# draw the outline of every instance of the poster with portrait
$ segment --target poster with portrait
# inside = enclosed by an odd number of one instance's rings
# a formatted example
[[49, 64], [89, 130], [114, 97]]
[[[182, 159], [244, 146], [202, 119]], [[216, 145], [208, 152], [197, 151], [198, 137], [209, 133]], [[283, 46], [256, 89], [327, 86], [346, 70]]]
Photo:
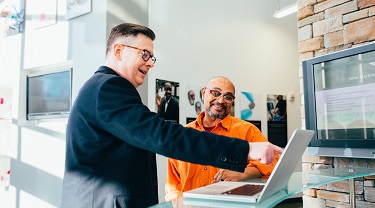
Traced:
[[25, 18], [24, 19], [25, 12], [24, 5], [25, 0], [0, 0], [0, 32], [2, 37], [7, 36], [14, 35], [24, 31], [24, 26]]
[[203, 108], [202, 91], [201, 93], [202, 86], [198, 85], [187, 85], [185, 90], [187, 98], [187, 102], [185, 103], [186, 111], [186, 123], [188, 123], [195, 120], [200, 113], [202, 112]]
[[155, 112], [157, 112], [160, 117], [172, 122], [179, 123], [179, 83], [177, 82], [167, 80], [157, 79], [156, 78], [156, 83], [155, 87], [156, 91], [155, 102]]
[[68, 20], [91, 12], [91, 8], [92, 0], [66, 0], [66, 11], [65, 20]]
[[261, 100], [261, 95], [256, 93], [242, 91], [240, 95], [240, 105], [241, 119], [249, 122], [253, 124], [258, 127], [261, 131], [261, 106], [259, 105]]
[[270, 142], [276, 145], [281, 147], [285, 147], [287, 143], [287, 106], [286, 95], [282, 95], [268, 94], [267, 97], [267, 115], [268, 139]]
[[56, 24], [57, 20], [56, 21], [57, 15], [57, 0], [47, 0], [49, 1], [41, 0], [34, 0], [29, 2], [27, 9], [28, 9], [28, 14], [32, 15], [31, 16], [30, 20], [27, 25], [28, 27], [30, 23], [30, 28], [36, 29], [44, 27], [51, 25]]

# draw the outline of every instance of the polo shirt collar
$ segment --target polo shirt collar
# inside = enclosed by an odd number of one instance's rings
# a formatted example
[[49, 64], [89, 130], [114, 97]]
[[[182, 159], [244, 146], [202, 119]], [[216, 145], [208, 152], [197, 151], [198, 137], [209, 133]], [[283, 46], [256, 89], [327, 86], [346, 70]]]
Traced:
[[[232, 120], [230, 115], [227, 115], [224, 119], [219, 122], [219, 126], [220, 125], [227, 130], [229, 130]], [[195, 124], [197, 128], [201, 129], [205, 128], [203, 126], [202, 119], [205, 115], [205, 111], [204, 111], [200, 113], [197, 118], [195, 122]]]

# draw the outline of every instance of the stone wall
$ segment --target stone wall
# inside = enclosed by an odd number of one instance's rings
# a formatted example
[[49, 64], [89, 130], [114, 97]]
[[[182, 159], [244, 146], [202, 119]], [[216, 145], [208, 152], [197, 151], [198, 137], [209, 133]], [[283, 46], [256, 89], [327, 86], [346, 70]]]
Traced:
[[[327, 54], [360, 45], [366, 44], [375, 40], [375, 0], [298, 0], [298, 43], [300, 58], [300, 64], [302, 60]], [[348, 181], [342, 181], [340, 182], [324, 185], [315, 189], [304, 191], [303, 200], [304, 208], [311, 207], [315, 208], [324, 207], [350, 207], [349, 200], [349, 189]], [[302, 159], [302, 170], [312, 170], [336, 167], [368, 167], [375, 168], [375, 160], [371, 159], [339, 158], [309, 156], [305, 154]], [[357, 178], [355, 183], [356, 187], [356, 207], [375, 207], [375, 176], [370, 177]], [[305, 124], [304, 111], [304, 103], [302, 94], [301, 107], [302, 124]], [[300, 93], [303, 94], [302, 67], [300, 66]]]

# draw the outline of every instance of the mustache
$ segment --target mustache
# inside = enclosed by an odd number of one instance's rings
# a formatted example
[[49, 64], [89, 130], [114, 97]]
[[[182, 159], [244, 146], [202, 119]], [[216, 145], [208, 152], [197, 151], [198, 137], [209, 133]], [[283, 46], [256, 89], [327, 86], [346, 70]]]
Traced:
[[215, 105], [219, 105], [222, 109], [223, 108], [225, 112], [227, 110], [227, 106], [224, 104], [220, 103], [216, 101], [212, 101], [210, 104], [210, 108], [211, 107]]

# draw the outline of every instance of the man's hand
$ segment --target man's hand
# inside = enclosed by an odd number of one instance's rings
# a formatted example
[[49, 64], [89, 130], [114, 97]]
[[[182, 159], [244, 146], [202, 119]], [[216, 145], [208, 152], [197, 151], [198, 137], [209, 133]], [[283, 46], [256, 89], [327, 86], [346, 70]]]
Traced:
[[248, 155], [248, 160], [257, 160], [262, 163], [270, 165], [272, 165], [272, 161], [274, 160], [274, 155], [275, 153], [280, 154], [282, 154], [283, 150], [283, 148], [277, 146], [272, 144], [269, 142], [249, 142], [250, 149]]
[[229, 170], [221, 169], [218, 172], [214, 177], [212, 183], [215, 183], [221, 181], [238, 181], [255, 178], [260, 178], [262, 175], [260, 171], [255, 167], [247, 167], [243, 173]]
[[243, 180], [244, 176], [243, 175], [244, 173], [222, 169], [221, 168], [215, 176], [214, 175], [214, 180], [211, 182], [213, 183], [221, 181], [238, 181]]

